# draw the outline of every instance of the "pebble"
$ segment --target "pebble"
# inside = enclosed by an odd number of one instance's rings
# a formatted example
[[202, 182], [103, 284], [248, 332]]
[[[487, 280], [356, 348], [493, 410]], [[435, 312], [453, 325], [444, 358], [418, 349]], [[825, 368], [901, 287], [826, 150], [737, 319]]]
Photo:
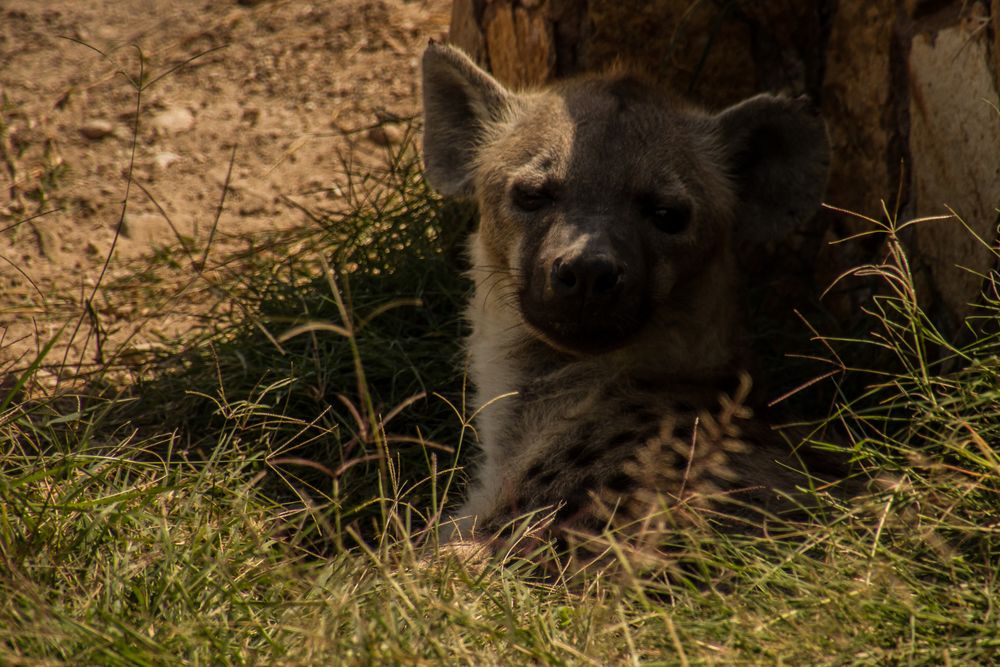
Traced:
[[368, 130], [367, 134], [367, 138], [374, 143], [381, 146], [387, 146], [399, 144], [403, 139], [403, 133], [401, 129], [394, 125], [379, 125]]
[[79, 129], [80, 133], [86, 138], [92, 140], [98, 140], [107, 136], [113, 132], [114, 128], [112, 123], [103, 119], [91, 119], [82, 124]]
[[[247, 183], [246, 178], [239, 173], [235, 168], [229, 176], [228, 190], [233, 193], [237, 193], [246, 189]], [[220, 188], [226, 185], [226, 177], [229, 172], [228, 164], [211, 170], [208, 175], [211, 180]]]
[[61, 249], [60, 238], [53, 227], [51, 222], [41, 221], [36, 221], [31, 225], [35, 233], [40, 254], [45, 258], [56, 263], [62, 263], [63, 253]]
[[177, 134], [190, 130], [194, 125], [194, 117], [190, 110], [182, 107], [173, 107], [165, 110], [156, 114], [150, 121], [152, 127], [163, 132], [171, 134]]
[[157, 154], [152, 158], [152, 163], [157, 169], [162, 171], [168, 168], [177, 161], [181, 160], [181, 156], [176, 153], [169, 151], [165, 151]]
[[126, 214], [122, 230], [122, 236], [145, 246], [168, 245], [174, 242], [175, 238], [167, 221], [160, 214], [146, 213]]
[[254, 200], [246, 201], [238, 208], [239, 215], [244, 217], [260, 215], [266, 213], [266, 204], [263, 200], [255, 199]]

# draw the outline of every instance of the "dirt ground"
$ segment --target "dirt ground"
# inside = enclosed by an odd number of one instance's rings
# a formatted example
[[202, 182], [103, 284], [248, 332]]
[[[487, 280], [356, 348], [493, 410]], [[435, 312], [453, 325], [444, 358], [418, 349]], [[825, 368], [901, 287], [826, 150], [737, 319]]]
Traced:
[[[222, 257], [263, 231], [298, 224], [304, 219], [293, 203], [309, 205], [336, 196], [330, 187], [347, 153], [360, 165], [380, 159], [387, 145], [400, 141], [404, 120], [418, 113], [418, 61], [426, 41], [446, 34], [450, 8], [449, 0], [225, 0], [210, 2], [155, 0], [14, 0], [0, 6], [0, 371], [25, 367], [60, 325], [60, 315], [80, 314], [113, 244], [124, 200], [133, 141], [140, 62], [146, 84], [139, 101], [139, 125], [126, 215], [104, 281], [126, 273], [124, 267], [176, 240], [178, 234], [192, 238], [199, 249], [207, 243], [235, 148], [228, 193], [211, 248], [212, 257]], [[93, 357], [92, 341], [81, 335], [72, 343], [70, 356]]]

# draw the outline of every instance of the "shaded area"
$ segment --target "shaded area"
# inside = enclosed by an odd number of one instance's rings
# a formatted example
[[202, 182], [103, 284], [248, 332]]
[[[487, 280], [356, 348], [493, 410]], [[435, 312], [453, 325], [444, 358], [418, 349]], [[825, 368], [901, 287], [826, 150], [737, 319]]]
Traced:
[[463, 384], [461, 342], [465, 333], [461, 315], [467, 287], [462, 272], [464, 239], [472, 225], [474, 211], [468, 206], [442, 201], [428, 191], [415, 167], [408, 144], [391, 155], [392, 163], [381, 175], [345, 175], [343, 210], [301, 209], [309, 224], [287, 237], [225, 291], [231, 307], [219, 310], [216, 320], [197, 343], [148, 360], [139, 380], [119, 400], [118, 418], [145, 429], [176, 430], [173, 446], [206, 459], [231, 436], [246, 441], [282, 445], [262, 463], [273, 492], [285, 501], [325, 506], [333, 501], [340, 521], [360, 523], [362, 532], [372, 531], [379, 509], [372, 496], [389, 483], [388, 468], [392, 467], [393, 483], [402, 488], [424, 483], [417, 496], [430, 497], [428, 478], [432, 469], [443, 471], [454, 465], [462, 428]]

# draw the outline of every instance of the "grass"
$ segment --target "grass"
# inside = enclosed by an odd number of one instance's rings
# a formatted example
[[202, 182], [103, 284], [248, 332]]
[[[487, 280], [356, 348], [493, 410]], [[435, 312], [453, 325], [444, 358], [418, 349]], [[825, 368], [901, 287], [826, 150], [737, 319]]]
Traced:
[[899, 234], [909, 223], [871, 220], [872, 230], [885, 238], [887, 261], [855, 272], [883, 286], [862, 315], [863, 337], [815, 336], [817, 370], [834, 405], [829, 418], [845, 435], [838, 446], [881, 480], [870, 495], [846, 502], [827, 499], [827, 521], [799, 526], [791, 539], [681, 531], [673, 555], [651, 565], [545, 578], [528, 561], [467, 559], [434, 545], [433, 522], [460, 496], [472, 433], [464, 400], [460, 313], [468, 287], [460, 275], [462, 242], [474, 212], [439, 200], [426, 189], [409, 148], [390, 155], [386, 171], [359, 179], [345, 170], [342, 206], [330, 211], [303, 210], [304, 225], [204, 270], [195, 288], [188, 278], [198, 253], [179, 245], [100, 290], [98, 313], [159, 297], [158, 308], [190, 299], [201, 303], [202, 321], [192, 332], [142, 351], [112, 346], [76, 387], [45, 398], [31, 391], [33, 375], [47, 360], [8, 370], [17, 380], [0, 402], [0, 664], [322, 664], [811, 664], [987, 664], [1000, 654], [1000, 451], [1000, 363], [996, 333], [1000, 312], [995, 275], [960, 346], [922, 312]]

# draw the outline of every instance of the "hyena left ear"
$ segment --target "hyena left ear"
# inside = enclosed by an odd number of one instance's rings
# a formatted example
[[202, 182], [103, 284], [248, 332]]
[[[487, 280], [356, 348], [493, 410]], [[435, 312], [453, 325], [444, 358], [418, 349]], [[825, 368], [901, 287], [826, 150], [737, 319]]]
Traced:
[[431, 185], [444, 194], [454, 196], [469, 196], [473, 194], [472, 174], [475, 156], [489, 125], [503, 121], [511, 111], [515, 96], [458, 49], [442, 44], [431, 42], [425, 50], [422, 61], [422, 74], [424, 121], [423, 151], [426, 178]]
[[736, 238], [753, 243], [787, 235], [795, 225], [811, 217], [819, 206], [826, 185], [829, 166], [829, 142], [824, 122], [807, 97], [793, 99], [769, 94], [761, 94], [730, 107], [717, 116], [723, 147], [728, 159], [728, 167], [737, 187]]

